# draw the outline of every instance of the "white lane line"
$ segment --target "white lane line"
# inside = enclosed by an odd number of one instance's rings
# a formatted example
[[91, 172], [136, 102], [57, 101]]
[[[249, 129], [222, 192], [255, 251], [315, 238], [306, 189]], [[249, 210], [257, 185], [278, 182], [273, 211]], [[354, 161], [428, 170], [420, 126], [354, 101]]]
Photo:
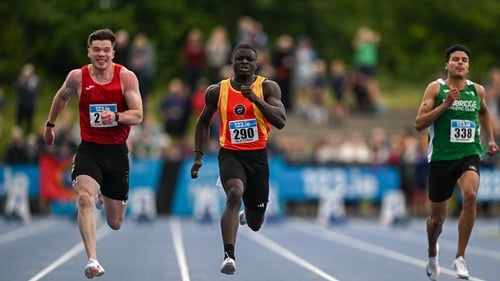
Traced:
[[[41, 271], [31, 278], [30, 277], [29, 281], [37, 281], [44, 277], [57, 268], [84, 250], [83, 242], [80, 242], [74, 246], [68, 251], [59, 258], [50, 264]], [[102, 225], [98, 230], [96, 238], [96, 242], [100, 240], [112, 231], [106, 225]]]
[[49, 228], [56, 223], [53, 221], [42, 221], [44, 222], [40, 222], [34, 223], [25, 227], [20, 228], [5, 234], [0, 235], [0, 245], [29, 236], [36, 234], [44, 230]]
[[173, 244], [175, 251], [181, 275], [182, 281], [190, 281], [189, 271], [188, 269], [186, 256], [184, 248], [184, 245], [182, 237], [182, 232], [179, 220], [176, 218], [171, 218], [170, 221]]
[[[349, 247], [358, 249], [358, 250], [374, 254], [393, 259], [399, 262], [402, 262], [420, 267], [425, 268], [427, 261], [422, 260], [394, 251], [357, 239], [334, 232], [325, 230], [321, 231], [314, 231], [309, 228], [304, 227], [300, 227], [296, 225], [292, 225], [293, 228], [304, 233], [314, 236], [322, 237], [324, 239], [332, 241]], [[454, 277], [456, 276], [455, 270], [448, 269], [441, 266], [441, 272]], [[486, 281], [481, 279], [477, 278], [471, 276], [469, 280], [474, 281]]]
[[[474, 232], [478, 232], [478, 234], [474, 233], [478, 237], [471, 237], [471, 241], [467, 247], [467, 252], [469, 255], [472, 254], [479, 256], [492, 258], [500, 260], [500, 252], [496, 250], [490, 248], [478, 247], [473, 245], [473, 239], [479, 239], [481, 234], [481, 229], [475, 229]], [[406, 230], [402, 229], [393, 233], [398, 233], [391, 239], [397, 239], [403, 241], [407, 241], [427, 247], [427, 239], [422, 239], [422, 235], [410, 229]], [[456, 251], [456, 241], [449, 240], [441, 237], [439, 239], [440, 249], [446, 249], [452, 251]], [[381, 231], [373, 232], [372, 231], [372, 235], [376, 235], [387, 238], [387, 233], [392, 231], [389, 229], [382, 229]], [[367, 232], [373, 230], [366, 227], [362, 227], [358, 225], [352, 224], [351, 228], [355, 229], [359, 229], [359, 231]], [[425, 231], [425, 225], [421, 228]], [[457, 229], [455, 228], [449, 228], [452, 229]]]
[[306, 269], [326, 280], [333, 281], [341, 281], [323, 271], [309, 262], [301, 258], [293, 253], [287, 249], [281, 246], [272, 240], [259, 233], [254, 232], [250, 233], [242, 231], [247, 237], [253, 240], [262, 245], [262, 246], [271, 250], [277, 254], [282, 256], [287, 259]]

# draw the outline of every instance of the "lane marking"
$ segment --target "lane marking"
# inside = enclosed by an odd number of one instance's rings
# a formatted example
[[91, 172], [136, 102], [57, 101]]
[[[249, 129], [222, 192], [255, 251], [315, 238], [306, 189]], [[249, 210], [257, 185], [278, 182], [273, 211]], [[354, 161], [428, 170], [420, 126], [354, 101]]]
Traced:
[[301, 258], [287, 249], [278, 244], [272, 240], [259, 233], [254, 232], [250, 233], [243, 231], [240, 232], [244, 234], [249, 238], [260, 244], [264, 247], [271, 250], [277, 254], [282, 256], [287, 259], [308, 270], [326, 280], [333, 281], [341, 281], [332, 276], [315, 266], [309, 262]]
[[3, 244], [23, 238], [29, 236], [34, 235], [50, 227], [56, 223], [53, 221], [43, 221], [41, 222], [37, 222], [29, 225], [4, 234], [0, 235], [0, 245]]
[[171, 229], [173, 244], [175, 251], [179, 268], [181, 275], [182, 281], [190, 281], [189, 269], [188, 268], [186, 256], [184, 246], [182, 235], [182, 231], [179, 220], [176, 218], [171, 218], [170, 221]]
[[[358, 250], [393, 259], [399, 262], [402, 262], [420, 267], [425, 268], [427, 261], [419, 259], [382, 247], [357, 239], [331, 231], [326, 230], [318, 231], [312, 231], [311, 229], [293, 224], [291, 227], [299, 231], [313, 236], [322, 237], [323, 239], [332, 241], [349, 247], [358, 249]], [[455, 271], [441, 266], [441, 272], [451, 276], [456, 277]], [[485, 280], [470, 276], [469, 280], [474, 281], [487, 281]]]
[[[479, 256], [492, 258], [500, 260], [500, 252], [489, 248], [484, 248], [471, 245], [473, 242], [472, 238], [477, 240], [479, 237], [471, 237], [471, 241], [469, 241], [469, 245], [467, 247], [467, 254], [473, 254]], [[409, 241], [416, 244], [427, 246], [426, 240], [422, 240], [422, 236], [411, 229], [402, 229], [396, 233], [399, 233], [392, 239], [397, 239], [403, 241]], [[439, 242], [441, 249], [446, 249], [452, 251], [456, 251], [456, 241], [454, 241], [440, 237]], [[352, 228], [362, 231], [366, 232], [369, 228], [360, 226], [359, 224], [356, 225], [352, 224]], [[387, 233], [390, 233], [390, 231], [381, 231], [379, 232], [372, 232], [373, 236], [374, 235], [385, 237]], [[475, 235], [480, 235], [480, 229], [473, 229]]]
[[[33, 277], [28, 280], [30, 281], [37, 281], [44, 277], [72, 258], [84, 250], [83, 242], [79, 242], [68, 251], [59, 258], [53, 262], [43, 269]], [[100, 240], [104, 237], [111, 233], [111, 229], [104, 223], [98, 230], [96, 237], [96, 242]]]

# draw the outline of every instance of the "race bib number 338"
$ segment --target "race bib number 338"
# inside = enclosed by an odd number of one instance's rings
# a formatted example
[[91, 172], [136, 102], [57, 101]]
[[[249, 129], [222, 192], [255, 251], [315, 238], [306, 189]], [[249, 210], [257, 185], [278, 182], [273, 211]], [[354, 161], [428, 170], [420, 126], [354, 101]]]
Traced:
[[108, 127], [117, 126], [118, 122], [114, 121], [110, 124], [104, 124], [103, 125], [101, 116], [102, 112], [108, 110], [106, 111], [116, 112], [117, 110], [117, 105], [115, 104], [91, 104], [89, 106], [90, 122], [90, 126], [93, 127]]
[[451, 120], [450, 133], [450, 142], [455, 143], [469, 143], [474, 142], [475, 138], [476, 126], [475, 122], [468, 120]]

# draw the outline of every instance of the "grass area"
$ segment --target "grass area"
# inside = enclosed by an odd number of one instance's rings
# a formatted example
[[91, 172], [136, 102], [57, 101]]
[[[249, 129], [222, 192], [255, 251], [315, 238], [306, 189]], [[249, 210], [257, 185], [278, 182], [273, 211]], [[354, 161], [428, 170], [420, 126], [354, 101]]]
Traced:
[[416, 112], [420, 104], [421, 100], [421, 95], [420, 91], [416, 91], [415, 89], [398, 89], [397, 91], [383, 92], [382, 97], [383, 101], [385, 102], [389, 109], [400, 110], [411, 110]]

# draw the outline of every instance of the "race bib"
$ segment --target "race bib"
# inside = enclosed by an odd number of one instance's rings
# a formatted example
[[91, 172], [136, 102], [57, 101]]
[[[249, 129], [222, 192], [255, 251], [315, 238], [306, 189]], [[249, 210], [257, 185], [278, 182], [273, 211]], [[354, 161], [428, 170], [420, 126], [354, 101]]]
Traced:
[[476, 126], [475, 122], [468, 120], [451, 120], [450, 133], [450, 142], [455, 143], [470, 143], [474, 142], [475, 138]]
[[117, 112], [117, 105], [115, 104], [91, 104], [89, 106], [90, 122], [90, 126], [93, 127], [110, 127], [117, 126], [118, 122], [114, 121], [110, 124], [104, 124], [103, 125], [101, 116], [102, 112], [106, 110], [109, 111], [113, 112]]
[[247, 143], [254, 142], [258, 140], [258, 134], [257, 123], [256, 119], [248, 119], [246, 120], [230, 121], [229, 124], [231, 140], [231, 143], [236, 144], [243, 143]]

